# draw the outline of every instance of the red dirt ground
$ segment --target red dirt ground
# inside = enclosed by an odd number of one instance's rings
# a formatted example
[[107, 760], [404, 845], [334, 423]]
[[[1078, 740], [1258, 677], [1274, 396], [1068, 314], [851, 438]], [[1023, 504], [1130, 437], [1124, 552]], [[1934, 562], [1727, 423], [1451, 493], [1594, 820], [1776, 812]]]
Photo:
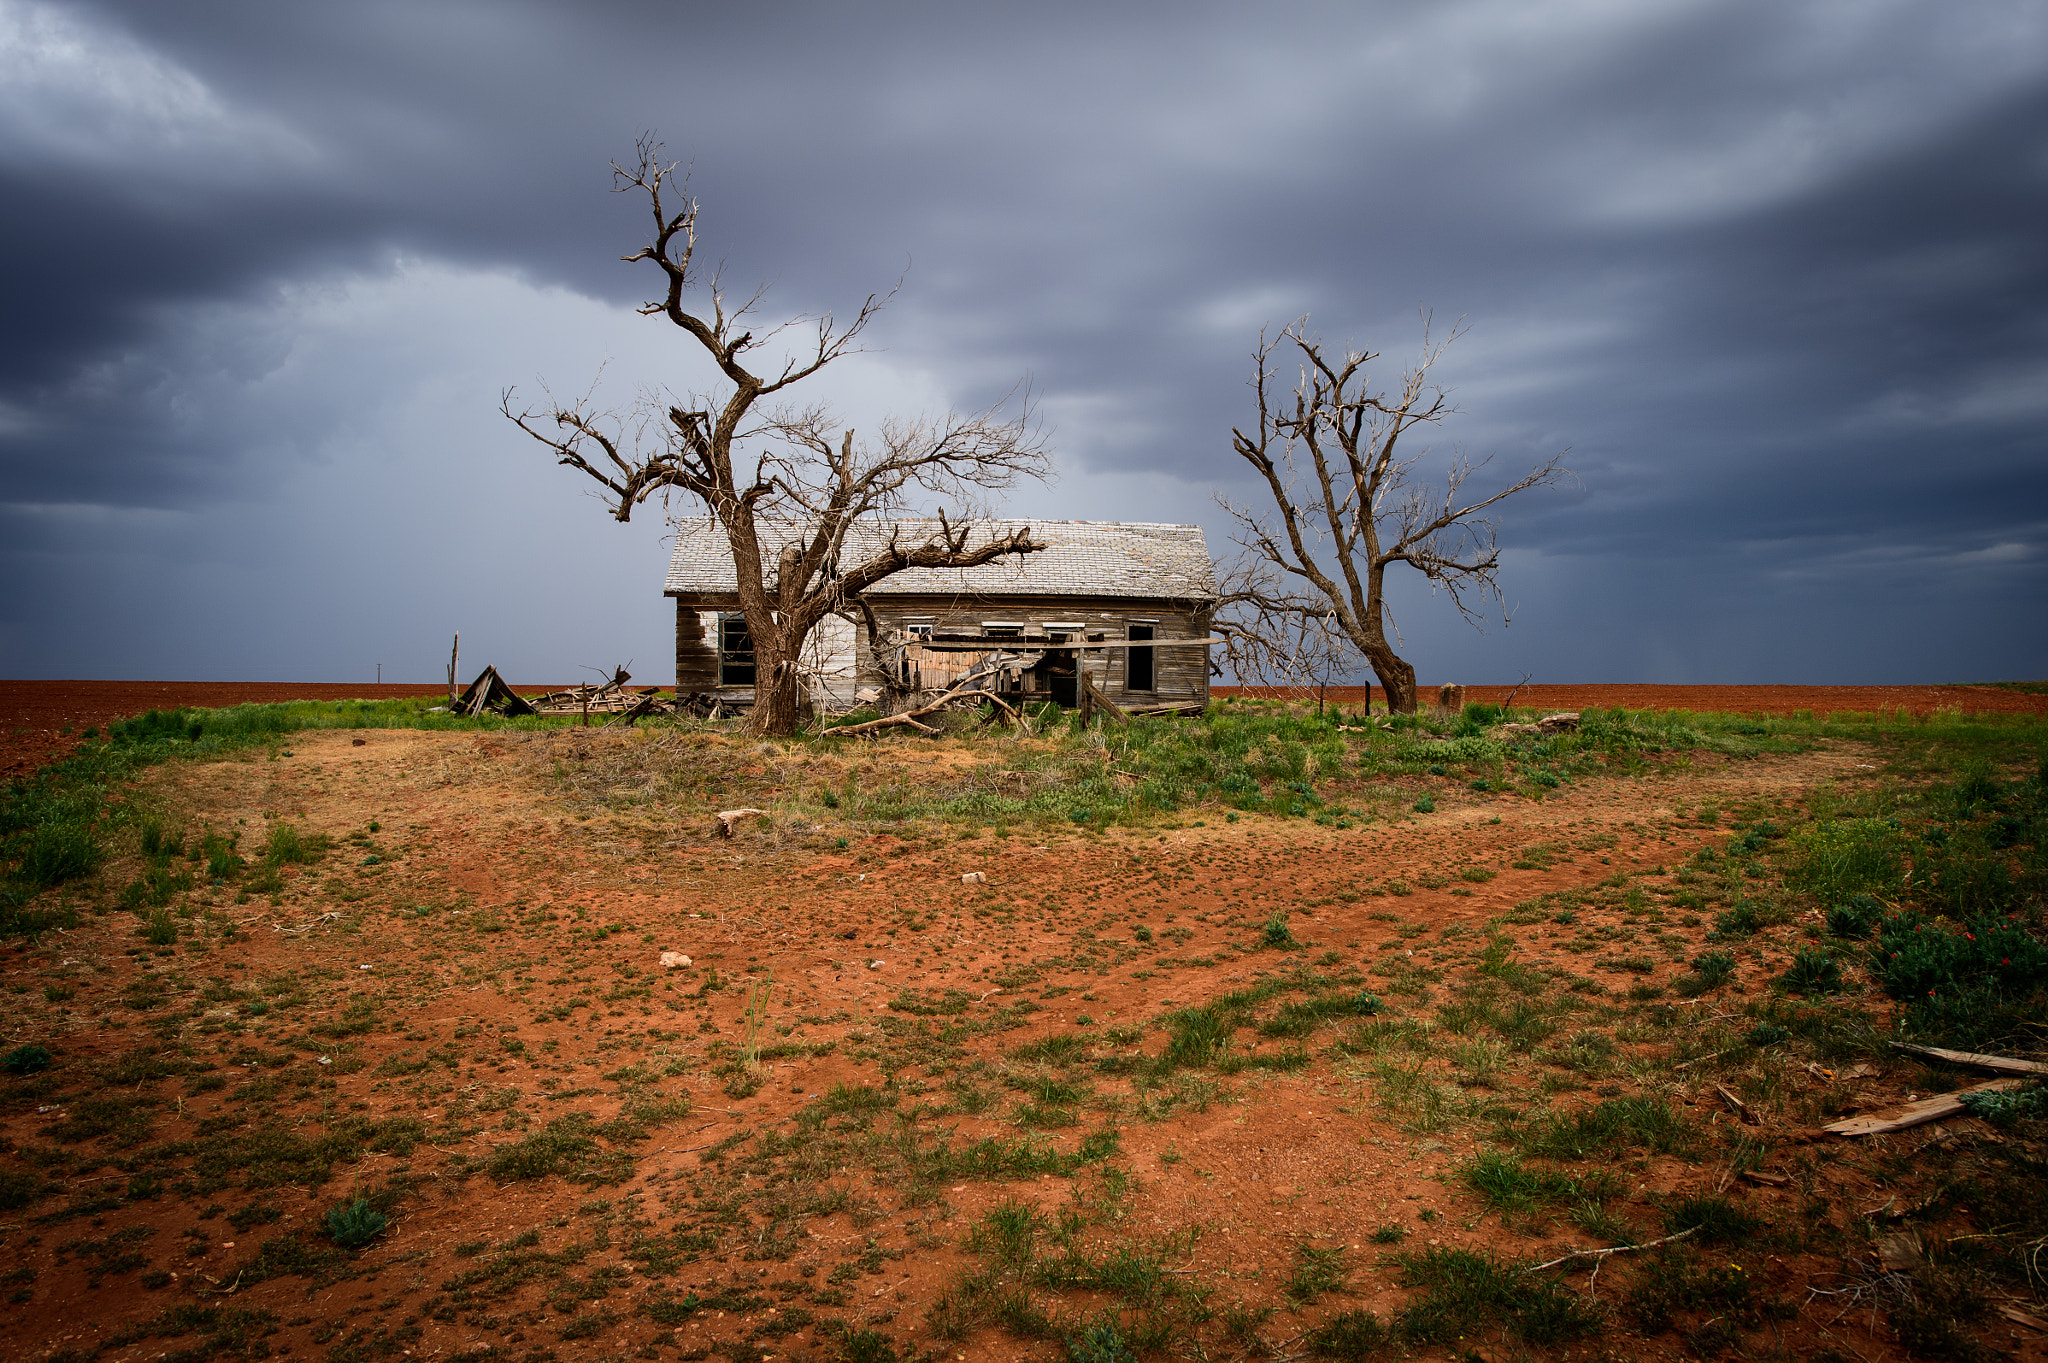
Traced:
[[[941, 829], [908, 838], [848, 828], [850, 846], [782, 846], [770, 831], [713, 842], [706, 833], [716, 797], [686, 809], [607, 814], [576, 797], [578, 773], [622, 760], [654, 739], [587, 731], [307, 733], [275, 760], [242, 755], [151, 770], [135, 797], [178, 810], [190, 826], [259, 828], [278, 816], [337, 838], [388, 830], [362, 862], [339, 851], [318, 867], [294, 868], [285, 892], [234, 906], [218, 899], [240, 931], [159, 960], [143, 953], [127, 915], [95, 914], [74, 930], [0, 954], [19, 1037], [48, 1035], [63, 1054], [62, 1077], [179, 1039], [231, 1084], [161, 1086], [153, 1139], [192, 1140], [263, 1100], [238, 1048], [284, 1045], [357, 1000], [390, 1007], [390, 1024], [330, 1047], [320, 1059], [246, 1050], [280, 1076], [302, 1071], [324, 1086], [284, 1100], [283, 1121], [326, 1120], [315, 1098], [433, 1124], [417, 1155], [418, 1188], [358, 1272], [331, 1286], [305, 1276], [241, 1283], [261, 1243], [317, 1219], [353, 1185], [410, 1168], [387, 1154], [323, 1185], [247, 1196], [277, 1223], [240, 1230], [170, 1194], [55, 1224], [19, 1251], [36, 1276], [0, 1324], [1, 1354], [47, 1358], [56, 1349], [89, 1354], [118, 1327], [169, 1305], [228, 1304], [270, 1311], [283, 1326], [267, 1345], [297, 1359], [405, 1344], [413, 1357], [701, 1358], [714, 1343], [758, 1359], [826, 1356], [820, 1327], [769, 1336], [761, 1324], [871, 1245], [890, 1256], [849, 1282], [847, 1320], [867, 1319], [913, 1348], [952, 1276], [968, 1266], [967, 1227], [1004, 1199], [1063, 1205], [1081, 1180], [971, 1178], [931, 1204], [896, 1207], [854, 1169], [832, 1176], [859, 1196], [805, 1220], [793, 1250], [762, 1262], [723, 1248], [667, 1285], [710, 1292], [712, 1283], [766, 1288], [790, 1279], [783, 1306], [729, 1316], [707, 1310], [672, 1330], [601, 1308], [602, 1336], [568, 1334], [567, 1306], [548, 1312], [540, 1281], [505, 1300], [447, 1303], [475, 1244], [528, 1230], [543, 1248], [588, 1247], [591, 1279], [610, 1274], [614, 1305], [628, 1311], [651, 1284], [625, 1246], [593, 1238], [609, 1203], [562, 1179], [498, 1186], [439, 1158], [482, 1158], [517, 1137], [469, 1112], [470, 1093], [502, 1093], [542, 1119], [588, 1109], [594, 1121], [617, 1114], [602, 1072], [633, 1055], [675, 1056], [662, 1094], [690, 1098], [695, 1112], [641, 1146], [631, 1183], [606, 1195], [643, 1208], [660, 1230], [690, 1213], [690, 1193], [747, 1194], [743, 1167], [726, 1173], [722, 1137], [779, 1130], [834, 1083], [875, 1084], [885, 1067], [864, 1051], [895, 1001], [960, 990], [970, 1019], [1033, 1000], [1034, 1012], [972, 1044], [965, 1058], [1000, 1075], [1022, 1044], [1079, 1028], [1144, 1023], [1164, 1009], [1243, 987], [1279, 963], [1253, 946], [1249, 924], [1292, 911], [1310, 951], [1383, 978], [1391, 992], [1410, 967], [1439, 981], [1479, 959], [1485, 928], [1519, 903], [1624, 877], [1668, 898], [1675, 866], [1728, 835], [1705, 814], [1709, 804], [1785, 817], [1815, 787], [1853, 789], [1881, 779], [1873, 755], [1851, 743], [1738, 763], [1702, 756], [1635, 780], [1598, 779], [1537, 801], [1439, 787], [1440, 811], [1347, 831], [1261, 818], [955, 840]], [[1212, 1102], [1117, 1120], [1136, 1185], [1122, 1216], [1129, 1236], [1190, 1237], [1181, 1272], [1220, 1286], [1226, 1298], [1278, 1309], [1295, 1246], [1317, 1238], [1348, 1250], [1351, 1285], [1307, 1316], [1276, 1315], [1266, 1331], [1284, 1355], [1312, 1318], [1401, 1303], [1368, 1235], [1390, 1223], [1413, 1235], [1412, 1246], [1492, 1248], [1520, 1259], [1550, 1258], [1584, 1241], [1560, 1221], [1508, 1227], [1461, 1188], [1455, 1169], [1479, 1149], [1483, 1126], [1407, 1129], [1391, 1119], [1365, 1061], [1246, 1077]], [[1768, 1179], [1733, 1183], [1735, 1166], [1642, 1159], [1617, 1166], [1628, 1216], [1653, 1225], [1661, 1198], [1725, 1191], [1770, 1217], [1794, 1217], [1808, 1178], [1839, 1206], [1876, 1207], [1888, 1196], [1879, 1155], [1926, 1142], [1994, 1139], [1973, 1119], [1848, 1147], [1799, 1144], [1810, 1111], [1882, 1110], [1905, 1100], [1917, 1073], [1907, 1064], [1793, 1070], [1767, 1118]], [[1578, 972], [1611, 997], [1670, 983], [1706, 926], [1673, 901], [1666, 934], [1630, 926], [1626, 906], [1518, 921], [1519, 959], [1541, 969]], [[948, 752], [917, 745], [817, 755], [707, 738], [694, 762], [751, 763], [748, 788], [880, 779], [877, 762], [945, 775]], [[759, 1092], [728, 1098], [712, 1072], [711, 1044], [742, 1033], [747, 990], [706, 991], [714, 974], [776, 981], [774, 1018], [804, 1029], [793, 1039], [836, 1043], [780, 1062]], [[1815, 1311], [1771, 1330], [1783, 1357], [1887, 1347], [1862, 1316]], [[1835, 1260], [1739, 1251], [1775, 1288], [1838, 1287]], [[968, 1363], [1052, 1358], [1058, 1346], [986, 1328], [945, 1350]], [[88, 1251], [124, 1232], [156, 1236], [158, 1286]], [[1702, 1129], [1727, 1128], [1716, 1081], [1705, 1069], [1669, 1085]], [[1802, 934], [1800, 924], [1745, 951], [1740, 983], [1761, 990]], [[1458, 1079], [1450, 1057], [1430, 1061], [1446, 1084], [1525, 1088], [1537, 1074], [1503, 1056], [1504, 1077]], [[1629, 1040], [1593, 1092], [1563, 1095], [1573, 1105], [1620, 1090], [1606, 1086], [1660, 1047]], [[945, 1118], [960, 1141], [1015, 1132], [999, 1111]], [[51, 1116], [23, 1107], [0, 1140], [43, 1146]], [[248, 1007], [263, 981], [304, 981], [304, 1003]], [[942, 1101], [938, 1066], [891, 1071], [929, 1102]], [[79, 1146], [78, 1196], [121, 1151]], [[170, 999], [207, 979], [233, 984], [227, 1006]], [[674, 948], [697, 963], [650, 980], [657, 952]], [[2040, 1358], [2037, 1341], [2000, 1326], [1998, 1343]], [[1400, 1013], [1420, 1011], [1429, 987], [1393, 997]], [[1627, 1341], [1675, 1357], [1676, 1338]]]

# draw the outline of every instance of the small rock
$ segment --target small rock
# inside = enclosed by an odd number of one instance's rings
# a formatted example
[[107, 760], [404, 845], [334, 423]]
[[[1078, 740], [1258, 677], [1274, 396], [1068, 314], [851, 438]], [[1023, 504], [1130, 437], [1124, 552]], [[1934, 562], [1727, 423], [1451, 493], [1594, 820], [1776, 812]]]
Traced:
[[870, 961], [867, 968], [871, 970], [878, 970], [884, 968], [886, 964], [883, 960], [877, 959]]
[[366, 746], [367, 740], [360, 738], [351, 739], [352, 746]]
[[1884, 1268], [1896, 1272], [1909, 1271], [1921, 1261], [1923, 1254], [1920, 1238], [1912, 1232], [1900, 1231], [1877, 1237], [1872, 1248]]
[[961, 874], [962, 884], [981, 884], [986, 883], [987, 877], [984, 872], [974, 871]]
[[658, 958], [659, 965], [666, 969], [678, 969], [688, 967], [694, 963], [690, 956], [679, 952], [669, 951], [663, 951]]

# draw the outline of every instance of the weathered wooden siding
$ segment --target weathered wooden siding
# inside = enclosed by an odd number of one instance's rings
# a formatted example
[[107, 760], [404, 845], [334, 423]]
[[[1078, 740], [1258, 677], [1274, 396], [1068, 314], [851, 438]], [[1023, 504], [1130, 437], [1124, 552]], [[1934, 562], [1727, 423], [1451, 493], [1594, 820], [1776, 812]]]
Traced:
[[[1182, 602], [1053, 596], [966, 600], [955, 597], [870, 597], [869, 601], [885, 630], [930, 624], [937, 634], [979, 634], [987, 622], [998, 621], [1024, 626], [1025, 636], [1011, 646], [1044, 647], [1047, 624], [1078, 625], [1075, 641], [1111, 642], [1122, 639], [1131, 624], [1151, 624], [1157, 640], [1202, 639], [1209, 637], [1211, 609], [1205, 604], [1192, 608]], [[1199, 647], [1155, 648], [1155, 688], [1135, 693], [1126, 686], [1128, 649], [1084, 651], [1081, 662], [1096, 685], [1114, 700], [1135, 704], [1206, 701], [1209, 694], [1209, 649]], [[876, 684], [864, 629], [858, 632], [859, 663], [863, 686]], [[991, 640], [992, 649], [1004, 641]]]
[[[897, 596], [869, 598], [884, 632], [925, 624], [941, 635], [979, 634], [990, 621], [1021, 625], [1025, 636], [1013, 641], [991, 639], [990, 647], [1043, 648], [1048, 624], [1068, 625], [1076, 642], [1116, 643], [1132, 624], [1150, 624], [1157, 640], [1207, 639], [1211, 628], [1211, 609], [1206, 603], [1193, 607], [1184, 602], [1046, 595], [995, 600]], [[1205, 702], [1209, 695], [1211, 649], [1204, 647], [1155, 648], [1154, 689], [1135, 693], [1127, 687], [1127, 649], [1090, 649], [1080, 655], [1091, 680], [1111, 699], [1132, 704]], [[828, 617], [808, 641], [804, 662], [817, 703], [835, 711], [852, 707], [857, 689], [883, 684], [863, 626], [841, 617]], [[678, 691], [714, 691], [738, 699], [751, 698], [752, 687], [718, 685], [717, 613], [737, 609], [737, 601], [702, 595], [678, 598], [677, 681]], [[964, 663], [973, 655], [955, 654]]]
[[718, 662], [714, 612], [710, 617], [714, 624], [708, 627], [696, 602], [678, 598], [677, 603], [676, 664], [675, 683], [678, 694], [714, 690], [718, 683]]

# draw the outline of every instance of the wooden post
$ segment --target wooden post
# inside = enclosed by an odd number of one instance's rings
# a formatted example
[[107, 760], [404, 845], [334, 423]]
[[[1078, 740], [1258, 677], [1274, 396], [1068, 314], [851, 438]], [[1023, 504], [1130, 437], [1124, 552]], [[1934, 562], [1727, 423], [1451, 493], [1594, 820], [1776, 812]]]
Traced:
[[449, 703], [452, 708], [457, 698], [457, 680], [459, 653], [459, 631], [454, 635], [454, 640], [448, 672]]

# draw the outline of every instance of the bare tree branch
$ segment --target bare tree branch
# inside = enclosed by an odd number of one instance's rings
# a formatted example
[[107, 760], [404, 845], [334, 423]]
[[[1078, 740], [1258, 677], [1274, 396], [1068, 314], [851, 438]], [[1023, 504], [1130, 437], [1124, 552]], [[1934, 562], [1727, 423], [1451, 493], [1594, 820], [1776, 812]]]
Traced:
[[[522, 408], [509, 388], [501, 396], [502, 414], [567, 466], [594, 480], [613, 518], [623, 523], [652, 496], [676, 493], [701, 503], [728, 537], [740, 602], [758, 657], [754, 731], [787, 734], [799, 726], [798, 661], [804, 639], [826, 615], [855, 608], [863, 594], [904, 568], [968, 568], [1048, 547], [1027, 529], [993, 533], [977, 525], [972, 499], [1051, 472], [1046, 445], [1021, 388], [982, 411], [884, 423], [873, 442], [862, 443], [823, 406], [774, 406], [765, 402], [859, 349], [859, 337], [894, 294], [869, 294], [849, 323], [826, 316], [800, 316], [759, 333], [752, 322], [766, 294], [762, 289], [734, 305], [716, 271], [706, 280], [697, 264], [698, 206], [677, 163], [663, 161], [660, 143], [643, 134], [630, 164], [613, 163], [615, 191], [645, 196], [653, 224], [652, 238], [624, 261], [653, 263], [662, 275], [663, 293], [640, 310], [680, 328], [723, 380], [718, 393], [684, 400], [649, 394], [628, 411], [600, 409], [591, 393], [565, 404], [543, 389], [544, 403]], [[849, 529], [861, 520], [901, 514], [933, 501], [961, 509], [904, 531], [860, 564], [842, 563]], [[753, 356], [786, 333], [808, 334], [777, 364], [757, 368]], [[764, 535], [774, 543], [774, 562], [764, 562]]]
[[[1440, 426], [1455, 410], [1429, 374], [1462, 329], [1435, 340], [1425, 314], [1422, 352], [1393, 393], [1373, 390], [1367, 369], [1377, 353], [1349, 350], [1336, 356], [1308, 334], [1304, 317], [1270, 338], [1262, 333], [1254, 358], [1255, 423], [1232, 431], [1232, 448], [1264, 481], [1271, 509], [1256, 509], [1218, 498], [1237, 525], [1238, 564], [1226, 577], [1222, 626], [1239, 631], [1228, 656], [1257, 675], [1303, 665], [1298, 659], [1330, 657], [1337, 636], [1369, 663], [1397, 712], [1416, 708], [1415, 672], [1390, 643], [1384, 584], [1388, 567], [1405, 563], [1446, 594], [1464, 618], [1479, 624], [1478, 600], [1505, 607], [1498, 581], [1497, 527], [1488, 511], [1515, 494], [1571, 478], [1560, 453], [1503, 489], [1474, 498], [1464, 488], [1484, 465], [1455, 453], [1440, 487], [1425, 487], [1413, 477], [1427, 450], [1411, 450], [1416, 429]], [[1274, 384], [1283, 359], [1298, 371], [1292, 392], [1282, 396]]]

